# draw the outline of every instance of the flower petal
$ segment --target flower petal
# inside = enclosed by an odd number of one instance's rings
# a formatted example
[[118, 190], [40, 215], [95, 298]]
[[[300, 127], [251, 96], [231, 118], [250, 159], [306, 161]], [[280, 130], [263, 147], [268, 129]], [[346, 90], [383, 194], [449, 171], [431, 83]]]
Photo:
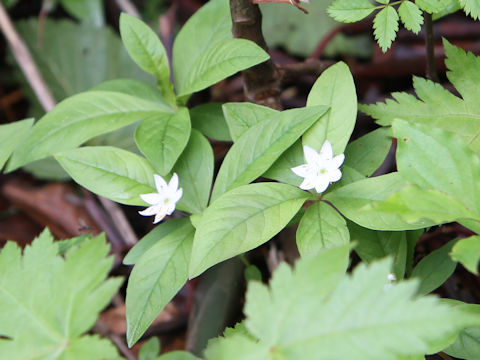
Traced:
[[171, 200], [175, 205], [178, 201], [179, 201], [183, 194], [183, 190], [184, 189], [180, 188], [172, 195]]
[[175, 173], [174, 172], [170, 180], [168, 185], [168, 189], [172, 192], [174, 192], [177, 190], [179, 182], [178, 175]]
[[319, 155], [321, 159], [332, 159], [333, 155], [333, 149], [331, 143], [327, 140], [325, 140], [324, 144], [323, 144]]
[[156, 188], [158, 193], [162, 193], [167, 186], [168, 186], [166, 182], [160, 175], [154, 174], [154, 179]]
[[138, 213], [143, 216], [152, 216], [156, 214], [159, 210], [159, 206], [157, 205], [155, 206], [151, 206], [142, 211], [139, 211]]
[[345, 159], [345, 155], [343, 154], [341, 154], [336, 156], [330, 161], [329, 166], [331, 168], [339, 168], [343, 163]]
[[314, 178], [310, 177], [306, 177], [302, 183], [299, 185], [300, 189], [307, 190], [313, 189], [315, 186]]
[[301, 177], [307, 177], [311, 172], [311, 166], [308, 165], [308, 164], [305, 164], [292, 168], [291, 169], [295, 174]]
[[317, 193], [323, 193], [328, 187], [330, 183], [329, 182], [327, 177], [323, 176], [321, 177], [317, 177], [315, 184], [315, 189]]
[[161, 207], [156, 215], [153, 223], [155, 224], [161, 221], [167, 215], [166, 211], [166, 207]]
[[302, 147], [303, 148], [305, 159], [307, 162], [307, 164], [312, 165], [317, 163], [319, 158], [319, 153], [314, 149], [306, 145]]
[[328, 172], [328, 180], [331, 182], [335, 182], [341, 179], [342, 175], [341, 171], [338, 169], [330, 169]]
[[140, 196], [142, 200], [151, 205], [155, 205], [159, 203], [163, 200], [161, 195], [157, 193], [150, 193], [146, 194], [141, 194]]
[[166, 213], [167, 215], [171, 215], [174, 211], [176, 207], [176, 204], [174, 202], [170, 202], [167, 206], [166, 204]]

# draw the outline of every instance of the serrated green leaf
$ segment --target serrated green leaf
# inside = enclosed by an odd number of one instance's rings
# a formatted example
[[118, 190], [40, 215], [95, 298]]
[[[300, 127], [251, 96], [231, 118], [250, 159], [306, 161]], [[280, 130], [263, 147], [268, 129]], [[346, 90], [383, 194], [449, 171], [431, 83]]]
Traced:
[[202, 134], [211, 139], [221, 141], [232, 141], [228, 127], [222, 111], [222, 103], [208, 103], [206, 104], [200, 105], [190, 109], [190, 116], [192, 124], [192, 127], [201, 132]]
[[94, 137], [120, 128], [138, 121], [156, 116], [160, 113], [171, 112], [171, 110], [159, 104], [116, 92], [92, 91], [76, 95], [65, 100], [38, 121], [14, 152], [6, 170], [11, 171], [30, 162], [44, 158], [64, 150], [71, 149]]
[[110, 147], [84, 147], [60, 153], [55, 156], [57, 160], [61, 165], [77, 183], [97, 194], [123, 204], [143, 206], [147, 204], [140, 198], [140, 194], [150, 193], [155, 192], [154, 187], [154, 171], [150, 164], [143, 158], [137, 155], [118, 148]]
[[336, 247], [349, 243], [350, 236], [344, 219], [338, 212], [329, 205], [324, 202], [314, 202], [306, 211], [302, 217], [299, 224], [296, 235], [297, 246], [301, 256], [316, 254], [321, 249]]
[[378, 8], [368, 0], [336, 0], [328, 7], [328, 14], [336, 20], [340, 22], [356, 22], [361, 20], [371, 14], [374, 10]]
[[160, 349], [160, 343], [157, 337], [151, 337], [150, 339], [143, 344], [139, 351], [138, 358], [138, 360], [156, 360], [158, 355], [159, 355]]
[[421, 31], [421, 26], [424, 22], [422, 12], [415, 3], [407, 0], [403, 2], [398, 9], [398, 13], [402, 22], [407, 29], [417, 34]]
[[0, 148], [0, 170], [1, 170], [16, 147], [26, 135], [32, 126], [35, 119], [28, 119], [8, 124], [0, 125], [0, 142], [2, 145]]
[[453, 273], [456, 267], [457, 263], [450, 258], [449, 253], [457, 240], [453, 240], [440, 248], [432, 252], [422, 259], [414, 268], [411, 276], [416, 277], [420, 279], [420, 284], [416, 294], [423, 295], [428, 294], [442, 285]]
[[106, 257], [109, 248], [103, 235], [86, 241], [68, 251], [65, 258], [57, 254], [58, 247], [50, 233], [46, 230], [31, 245], [26, 247], [22, 257], [21, 250], [12, 242], [8, 242], [0, 253], [0, 332], [2, 336], [0, 343], [0, 357], [7, 359], [39, 359], [70, 359], [74, 360], [91, 359], [115, 359], [119, 356], [114, 346], [110, 341], [94, 336], [83, 336], [94, 324], [101, 310], [110, 302], [111, 298], [121, 285], [122, 280], [118, 278], [105, 281], [113, 261], [113, 257]]
[[293, 109], [280, 112], [274, 116], [252, 127], [239, 138], [230, 149], [223, 162], [216, 179], [212, 194], [212, 202], [226, 191], [241, 185], [247, 184], [262, 175], [278, 158], [291, 145], [329, 109], [323, 106]]
[[375, 231], [359, 226], [352, 222], [348, 222], [348, 228], [350, 233], [351, 241], [356, 243], [354, 250], [364, 262], [369, 263], [379, 260], [387, 256], [392, 256], [393, 260], [393, 265], [392, 270], [397, 279], [403, 279], [405, 275], [407, 256], [407, 232], [403, 231]]
[[365, 176], [370, 176], [380, 167], [389, 152], [392, 144], [391, 133], [389, 129], [383, 128], [379, 128], [363, 136], [347, 145], [345, 152], [345, 161], [343, 165], [343, 169], [348, 166], [356, 170]]
[[360, 180], [329, 192], [325, 195], [324, 199], [331, 202], [343, 215], [352, 221], [366, 228], [377, 230], [406, 230], [422, 228], [433, 225], [433, 222], [425, 221], [414, 223], [409, 223], [405, 221], [398, 215], [385, 212], [361, 211], [367, 204], [373, 205], [382, 202], [391, 195], [407, 185], [399, 173], [392, 173], [386, 175]]
[[177, 173], [179, 177], [179, 184], [183, 191], [183, 195], [178, 204], [188, 209], [193, 213], [202, 213], [207, 206], [213, 177], [214, 163], [214, 156], [212, 147], [206, 138], [196, 130], [192, 130], [190, 139], [185, 149], [172, 170]]
[[135, 141], [139, 149], [146, 157], [161, 176], [167, 175], [175, 164], [188, 142], [190, 136], [191, 126], [188, 108], [181, 107], [174, 114], [159, 114], [144, 121], [138, 126], [135, 132]]
[[380, 125], [390, 125], [395, 118], [400, 118], [418, 124], [425, 124], [431, 127], [437, 127], [457, 134], [471, 149], [480, 154], [480, 106], [478, 102], [480, 91], [477, 85], [480, 80], [480, 58], [457, 47], [444, 40], [445, 51], [447, 56], [446, 64], [449, 71], [447, 76], [463, 98], [457, 97], [437, 83], [414, 76], [414, 87], [416, 91], [416, 96], [405, 93], [392, 93], [394, 100], [388, 100], [384, 103], [378, 103], [374, 105], [361, 105], [360, 110], [377, 119]]
[[343, 153], [354, 127], [357, 113], [357, 99], [355, 87], [351, 73], [347, 65], [342, 62], [338, 62], [323, 72], [313, 86], [308, 96], [307, 102], [307, 106], [316, 106], [320, 105], [329, 106], [330, 110], [325, 114], [324, 118], [309, 129], [304, 135], [302, 139], [302, 144], [307, 145], [318, 151], [320, 150], [325, 140], [329, 140], [332, 145], [335, 154], [339, 154]]
[[128, 252], [123, 261], [124, 265], [133, 265], [138, 262], [143, 255], [153, 246], [158, 242], [162, 240], [165, 236], [179, 228], [183, 227], [186, 223], [190, 222], [190, 218], [181, 218], [177, 219], [173, 219], [163, 222], [159, 224], [145, 236], [139, 240], [139, 242]]
[[123, 12], [120, 17], [120, 32], [124, 46], [132, 58], [142, 69], [156, 77], [160, 88], [164, 97], [168, 100], [170, 104], [175, 105], [175, 95], [173, 91], [173, 86], [170, 80], [170, 72], [168, 58], [164, 47], [157, 35], [153, 32], [151, 28], [140, 20]]
[[374, 32], [374, 36], [383, 52], [386, 52], [390, 47], [393, 41], [396, 37], [396, 34], [398, 30], [398, 25], [399, 17], [397, 12], [393, 6], [388, 5], [376, 15], [373, 22]]
[[252, 249], [262, 244], [278, 233], [290, 220], [297, 212], [308, 197], [309, 193], [289, 185], [273, 183], [257, 183], [239, 187], [225, 193], [209, 206], [205, 211], [197, 227], [190, 264], [190, 278], [197, 276], [208, 268], [222, 261]]
[[252, 127], [265, 120], [278, 114], [278, 111], [268, 107], [246, 102], [234, 103], [224, 103], [222, 107], [225, 118], [233, 141], [235, 142], [247, 131]]
[[173, 68], [176, 88], [178, 96], [184, 96], [203, 89], [237, 72], [267, 60], [269, 56], [265, 51], [254, 43], [244, 39], [233, 39], [231, 32], [232, 24], [228, 0], [215, 0], [209, 2], [194, 14], [184, 25], [176, 37], [173, 48]]
[[188, 264], [192, 247], [192, 241], [195, 230], [189, 222], [186, 222], [164, 237], [149, 249], [134, 266], [128, 282], [126, 302], [127, 312], [127, 342], [130, 347], [140, 338], [163, 308], [183, 286], [188, 278]]
[[[346, 359], [354, 355], [355, 359], [364, 360], [380, 359], [385, 360], [402, 359], [435, 351], [439, 343], [443, 344], [462, 329], [480, 321], [478, 313], [467, 312], [461, 308], [442, 304], [433, 296], [415, 297], [417, 281], [409, 281], [398, 284], [388, 284], [387, 277], [391, 268], [391, 261], [383, 261], [374, 263], [368, 267], [362, 264], [357, 267], [352, 276], [345, 276], [339, 281], [338, 276], [343, 274], [332, 270], [331, 252], [336, 248], [328, 250], [323, 256], [299, 260], [293, 273], [287, 265], [281, 265], [274, 274], [269, 288], [255, 281], [249, 284], [245, 312], [247, 316], [246, 323], [249, 332], [259, 339], [257, 344], [267, 346], [270, 350], [268, 359]], [[319, 271], [323, 267], [329, 272]], [[249, 353], [242, 353], [246, 358]]]
[[411, 124], [402, 120], [395, 120], [392, 127], [394, 135], [398, 139], [397, 146], [397, 166], [402, 176], [412, 183], [426, 189], [435, 189], [449, 195], [466, 206], [473, 213], [480, 214], [480, 191], [478, 183], [480, 179], [480, 160], [468, 147], [451, 133], [428, 126], [417, 124]]
[[217, 341], [211, 341], [205, 352], [206, 359], [211, 360], [225, 360], [223, 359], [239, 360], [246, 359], [248, 355], [248, 360], [261, 360], [270, 359], [269, 355], [270, 349], [266, 346], [255, 341], [242, 334], [237, 334]]
[[472, 236], [467, 238], [459, 240], [453, 247], [450, 253], [451, 258], [455, 261], [459, 262], [472, 273], [478, 274], [478, 265], [480, 258], [480, 236]]

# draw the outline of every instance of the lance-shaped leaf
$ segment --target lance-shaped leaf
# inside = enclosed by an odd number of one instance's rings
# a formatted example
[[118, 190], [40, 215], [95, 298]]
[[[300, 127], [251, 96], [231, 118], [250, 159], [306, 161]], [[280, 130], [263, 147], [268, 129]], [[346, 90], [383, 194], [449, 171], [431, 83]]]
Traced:
[[349, 144], [347, 146], [345, 150], [345, 161], [343, 165], [351, 167], [365, 176], [370, 176], [379, 168], [385, 159], [392, 145], [391, 133], [389, 129], [385, 128], [379, 128], [363, 136]]
[[2, 144], [0, 148], [0, 171], [20, 141], [25, 137], [29, 130], [32, 126], [34, 121], [33, 119], [25, 119], [27, 120], [18, 121], [10, 124], [0, 125], [0, 143]]
[[[352, 276], [344, 275], [339, 281], [337, 272], [333, 272], [331, 254], [335, 249], [329, 249], [325, 256], [311, 257], [299, 260], [294, 271], [284, 264], [277, 269], [270, 283], [270, 288], [258, 282], [251, 282], [248, 289], [245, 311], [247, 317], [245, 321], [248, 331], [258, 339], [258, 344], [269, 347], [269, 359], [313, 359], [322, 360], [354, 358], [360, 360], [384, 360], [405, 359], [409, 356], [419, 356], [438, 350], [438, 344], [445, 346], [462, 329], [480, 323], [480, 314], [467, 311], [460, 307], [453, 307], [440, 303], [438, 299], [432, 296], [416, 297], [417, 281], [408, 281], [397, 284], [388, 284], [387, 277], [391, 270], [391, 261], [385, 260], [366, 266], [362, 264], [355, 269]], [[311, 264], [320, 262], [315, 270]], [[299, 271], [302, 266], [311, 271]]]
[[279, 113], [278, 111], [268, 107], [246, 102], [236, 103], [229, 102], [224, 104], [222, 107], [225, 118], [232, 138], [235, 143], [242, 135], [252, 127], [257, 124]]
[[295, 187], [289, 185], [273, 183], [258, 183], [239, 187], [224, 194], [206, 209], [197, 226], [190, 265], [190, 278], [197, 276], [208, 268], [222, 261], [252, 249], [266, 242], [287, 225], [290, 220], [297, 212], [310, 194]]
[[188, 278], [188, 266], [192, 245], [192, 241], [195, 230], [190, 222], [184, 222], [173, 231], [164, 237], [149, 249], [136, 264], [129, 278], [126, 301], [127, 313], [127, 342], [130, 347], [139, 339], [164, 307], [183, 286]]
[[393, 6], [388, 5], [376, 15], [374, 19], [374, 32], [375, 38], [383, 52], [386, 52], [390, 47], [392, 43], [396, 36], [399, 26], [398, 27], [399, 18], [398, 14], [396, 10]]
[[77, 183], [90, 190], [95, 193], [120, 203], [130, 205], [147, 205], [139, 196], [143, 194], [155, 192], [153, 180], [154, 171], [150, 164], [143, 158], [133, 153], [118, 148], [110, 147], [84, 147], [64, 152], [56, 155], [56, 158], [62, 166]]
[[225, 0], [210, 1], [194, 14], [184, 25], [176, 37], [173, 48], [173, 68], [176, 88], [178, 96], [184, 96], [203, 89], [237, 72], [267, 60], [269, 56], [264, 50], [251, 41], [240, 39], [234, 39], [231, 32], [232, 24], [229, 3]]
[[318, 122], [304, 134], [302, 141], [303, 145], [307, 145], [318, 151], [320, 150], [325, 140], [329, 140], [332, 145], [335, 154], [339, 154], [343, 153], [354, 127], [357, 113], [357, 99], [355, 87], [351, 73], [347, 65], [342, 62], [338, 62], [323, 72], [312, 87], [307, 100], [307, 106], [325, 105], [330, 107], [330, 109], [321, 122]]
[[137, 128], [135, 132], [135, 141], [138, 147], [154, 167], [161, 176], [167, 175], [172, 168], [187, 144], [190, 134], [191, 126], [188, 108], [181, 108], [172, 114], [158, 114], [155, 118], [151, 118], [142, 122]]
[[389, 212], [384, 212], [380, 210], [364, 210], [367, 204], [371, 206], [382, 202], [394, 193], [407, 185], [399, 173], [392, 173], [386, 175], [360, 180], [329, 192], [325, 195], [324, 199], [329, 201], [346, 217], [352, 221], [366, 228], [377, 230], [395, 230], [418, 229], [433, 225], [435, 222], [427, 221], [423, 221], [415, 223], [410, 223], [402, 219], [399, 215]]
[[480, 161], [473, 151], [451, 133], [425, 125], [411, 124], [402, 120], [395, 120], [392, 127], [394, 136], [398, 138], [397, 165], [402, 176], [412, 183], [416, 184], [423, 188], [440, 190], [466, 205], [468, 209], [476, 213], [480, 213]]
[[73, 96], [63, 101], [36, 123], [14, 152], [8, 166], [9, 172], [32, 161], [41, 159], [64, 150], [71, 149], [96, 136], [109, 132], [138, 121], [157, 116], [159, 113], [172, 112], [169, 108], [161, 104], [117, 92], [97, 91], [90, 91]]
[[222, 109], [222, 103], [206, 103], [190, 109], [190, 115], [193, 129], [195, 128], [208, 138], [221, 141], [232, 141], [230, 134]]
[[183, 196], [178, 203], [191, 211], [193, 213], [201, 213], [207, 207], [213, 177], [214, 161], [214, 156], [212, 148], [208, 140], [198, 131], [192, 130], [190, 139], [184, 151], [172, 170], [179, 175], [180, 186], [183, 190]]
[[329, 205], [324, 202], [316, 202], [308, 208], [300, 221], [296, 235], [296, 239], [299, 252], [303, 256], [316, 253], [321, 249], [336, 247], [349, 243], [350, 236], [344, 218], [334, 209]]
[[212, 195], [213, 201], [225, 192], [238, 186], [247, 184], [262, 175], [288, 147], [292, 145], [306, 130], [326, 112], [328, 108], [323, 106], [287, 110], [282, 112], [277, 115], [259, 123], [243, 134], [241, 138], [236, 141], [227, 154], [218, 173]]
[[296, 186], [298, 186], [302, 183], [303, 179], [295, 174], [291, 169], [294, 167], [301, 165], [305, 163], [303, 148], [300, 139], [299, 139], [278, 158], [272, 165], [262, 176], [271, 179]]
[[375, 231], [359, 226], [352, 222], [348, 222], [348, 227], [350, 232], [351, 240], [356, 242], [355, 251], [364, 262], [369, 263], [379, 260], [388, 256], [393, 256], [393, 265], [392, 270], [397, 279], [404, 279], [408, 254], [407, 231]]
[[152, 31], [150, 27], [138, 19], [123, 12], [120, 17], [120, 32], [123, 43], [127, 51], [131, 57], [142, 69], [156, 77], [160, 88], [164, 97], [169, 100], [170, 103], [174, 104], [175, 96], [172, 83], [170, 81], [170, 72], [167, 54], [158, 36]]
[[59, 247], [47, 229], [31, 245], [26, 247], [22, 255], [22, 251], [14, 242], [8, 242], [0, 253], [0, 333], [3, 337], [0, 341], [0, 359], [70, 359], [74, 360], [93, 359], [116, 359], [118, 354], [113, 344], [107, 340], [101, 339], [96, 335], [82, 335], [93, 327], [101, 310], [107, 305], [123, 281], [118, 278], [105, 281], [114, 259], [107, 256], [109, 249], [104, 236], [87, 240], [69, 249], [63, 257], [58, 254]]

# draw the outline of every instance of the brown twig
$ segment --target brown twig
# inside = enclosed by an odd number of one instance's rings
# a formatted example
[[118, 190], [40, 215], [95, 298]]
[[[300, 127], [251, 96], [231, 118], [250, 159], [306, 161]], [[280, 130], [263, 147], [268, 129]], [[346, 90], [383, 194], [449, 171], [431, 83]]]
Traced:
[[252, 3], [257, 4], [276, 3], [290, 4], [294, 6], [306, 14], [308, 14], [308, 11], [299, 4], [301, 2], [298, 0], [252, 0]]
[[108, 337], [116, 346], [122, 354], [128, 360], [137, 360], [136, 356], [129, 350], [127, 346], [121, 338], [117, 335], [111, 332], [107, 325], [101, 320], [98, 320], [93, 329], [97, 333], [104, 337]]
[[114, 202], [110, 200], [100, 196], [98, 197], [103, 206], [110, 216], [115, 223], [115, 226], [120, 233], [123, 239], [124, 243], [128, 245], [133, 246], [138, 242], [138, 239], [130, 225], [124, 213], [120, 207]]
[[138, 10], [134, 4], [131, 1], [127, 0], [116, 0], [116, 3], [118, 7], [119, 7], [121, 11], [129, 14], [138, 18], [141, 18], [141, 16]]
[[[270, 59], [265, 62], [243, 71], [244, 88], [246, 96], [249, 101], [276, 109], [281, 109], [280, 96], [280, 83], [278, 74], [274, 64]], [[232, 31], [235, 38], [241, 38], [251, 40], [267, 51], [266, 43], [262, 34], [261, 23], [262, 16], [257, 5], [250, 2], [250, 0], [230, 0], [230, 6], [233, 25]]]
[[26, 78], [42, 106], [46, 111], [50, 111], [55, 105], [55, 100], [40, 74], [28, 49], [23, 40], [14, 27], [2, 3], [0, 1], [0, 28], [7, 40], [14, 55]]
[[426, 12], [424, 16], [425, 20], [425, 38], [427, 54], [426, 69], [426, 77], [432, 81], [439, 82], [439, 80], [436, 68], [435, 55], [433, 25], [432, 15]]

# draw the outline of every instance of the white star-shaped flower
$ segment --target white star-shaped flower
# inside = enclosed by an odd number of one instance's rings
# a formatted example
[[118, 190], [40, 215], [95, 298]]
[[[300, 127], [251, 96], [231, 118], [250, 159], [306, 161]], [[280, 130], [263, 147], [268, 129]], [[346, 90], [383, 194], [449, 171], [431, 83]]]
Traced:
[[297, 175], [304, 178], [304, 180], [299, 187], [304, 190], [315, 189], [317, 193], [322, 193], [327, 189], [330, 183], [335, 182], [341, 179], [342, 174], [339, 168], [343, 163], [345, 158], [344, 153], [333, 157], [333, 151], [331, 143], [326, 139], [319, 153], [312, 148], [308, 146], [303, 147], [305, 159], [307, 163], [290, 169]]
[[167, 185], [166, 181], [159, 175], [154, 174], [154, 177], [157, 193], [141, 194], [140, 198], [151, 206], [144, 210], [139, 212], [140, 215], [145, 216], [151, 216], [155, 215], [154, 224], [159, 222], [167, 215], [171, 215], [175, 209], [177, 203], [183, 194], [183, 190], [178, 188], [179, 183], [177, 174], [175, 172]]

